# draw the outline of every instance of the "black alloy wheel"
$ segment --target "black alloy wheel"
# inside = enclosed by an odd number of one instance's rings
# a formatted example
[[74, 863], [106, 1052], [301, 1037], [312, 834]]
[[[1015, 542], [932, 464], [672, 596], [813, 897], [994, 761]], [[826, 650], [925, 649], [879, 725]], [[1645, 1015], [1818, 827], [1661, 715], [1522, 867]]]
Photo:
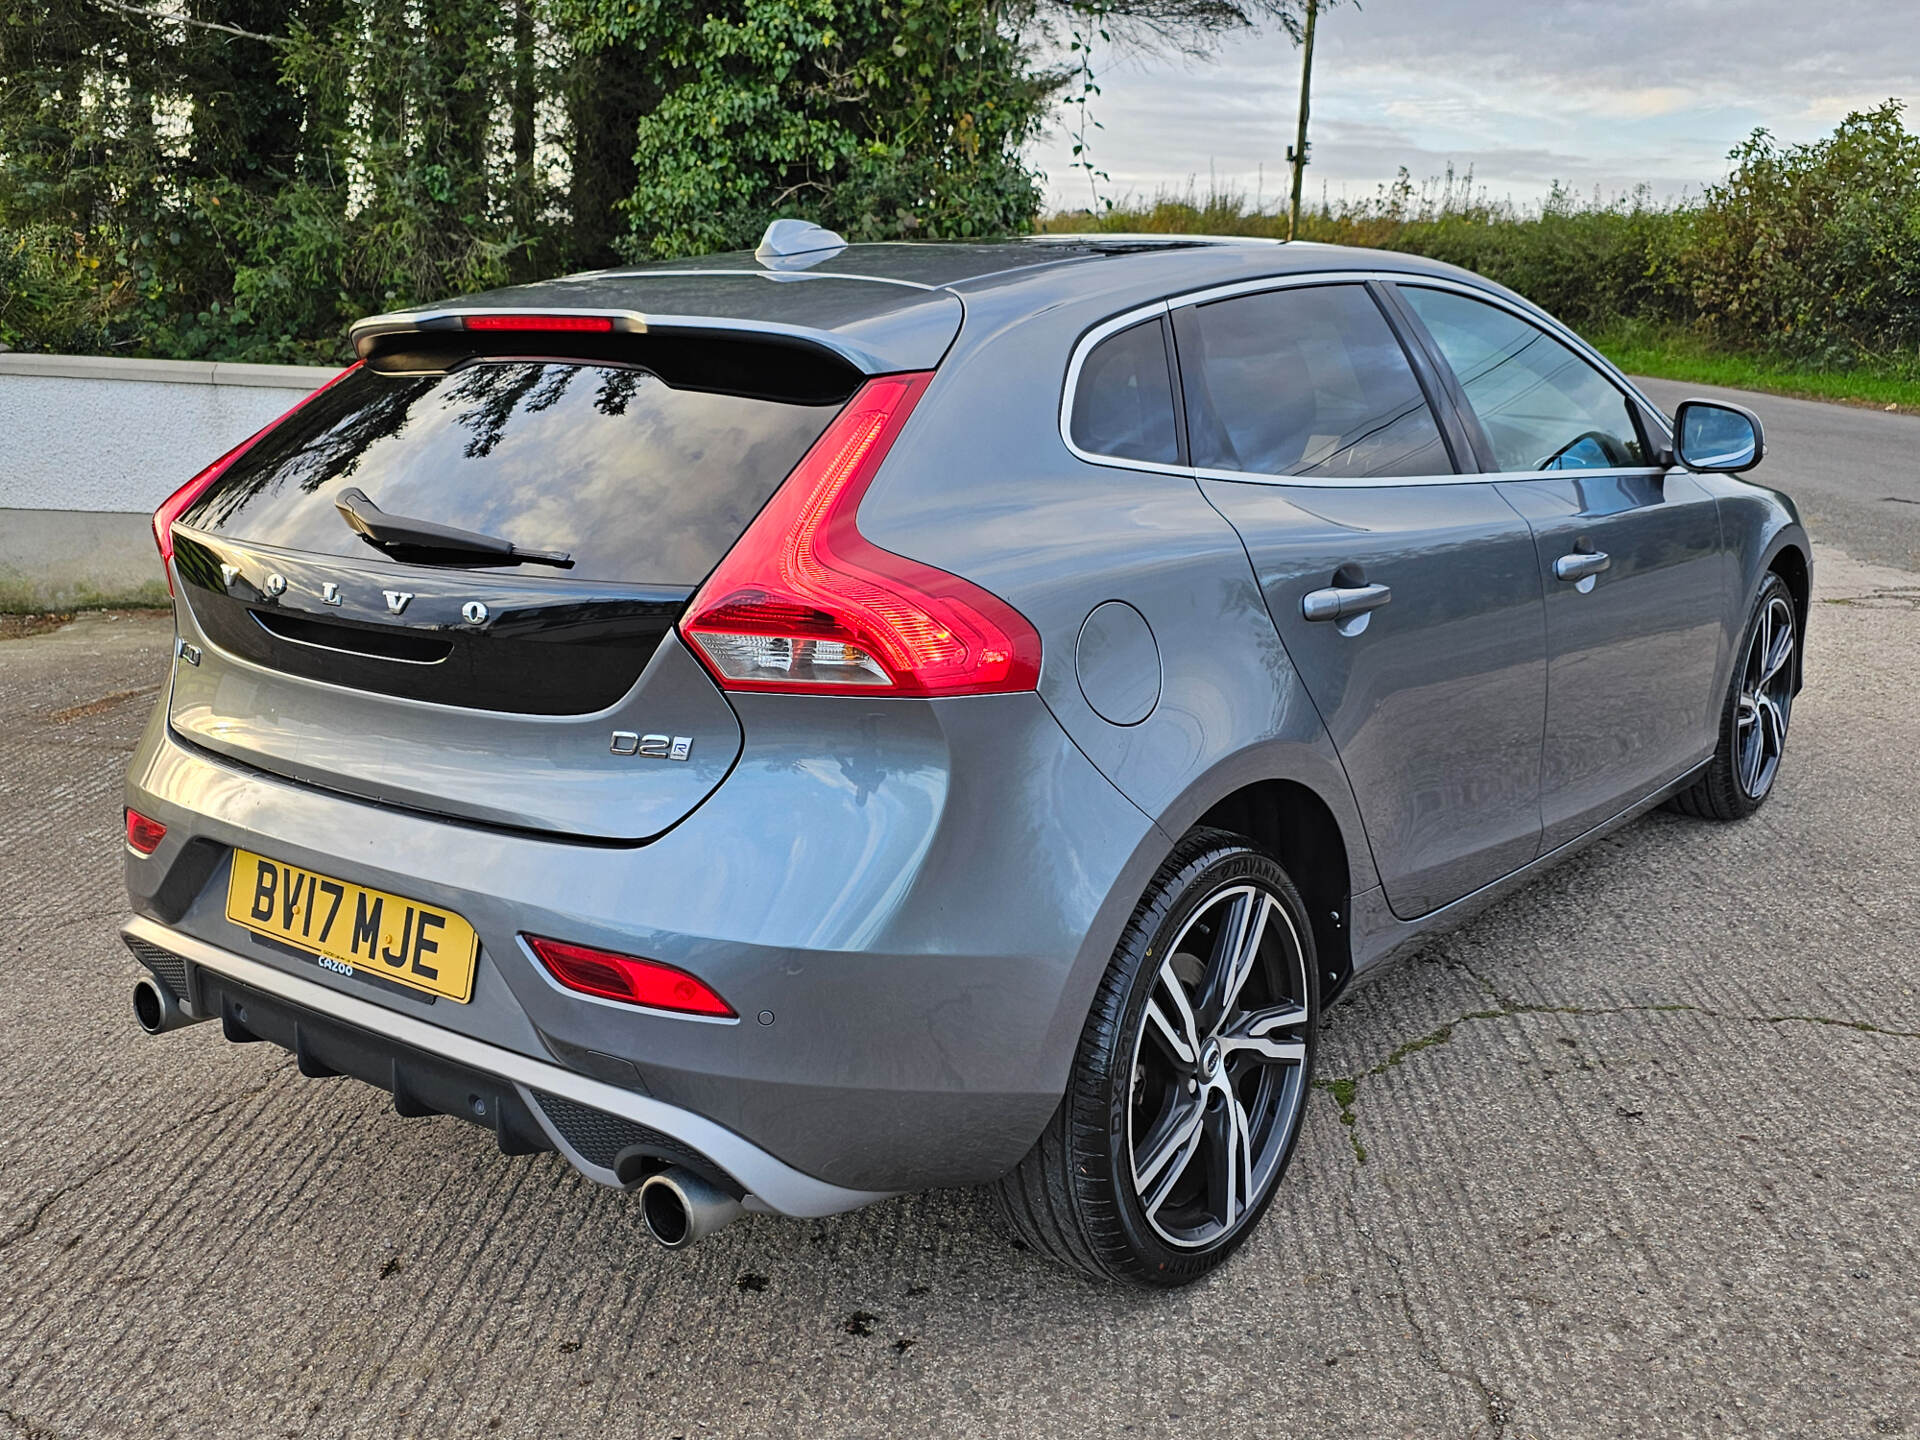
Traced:
[[1242, 1243], [1270, 1202], [1295, 1146], [1311, 1079], [1318, 1018], [1317, 963], [1304, 903], [1279, 863], [1240, 837], [1209, 829], [1189, 835], [1162, 866], [1124, 934], [1095, 1001], [1060, 1108], [1031, 1152], [998, 1188], [1011, 1227], [1033, 1249], [1095, 1276], [1160, 1285], [1184, 1284], [1214, 1269]]

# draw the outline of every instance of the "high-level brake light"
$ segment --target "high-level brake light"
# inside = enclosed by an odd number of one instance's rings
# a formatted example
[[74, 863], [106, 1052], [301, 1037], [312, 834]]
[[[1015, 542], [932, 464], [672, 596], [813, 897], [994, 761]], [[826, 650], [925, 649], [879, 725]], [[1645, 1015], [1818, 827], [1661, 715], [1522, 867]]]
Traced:
[[706, 984], [685, 971], [662, 963], [554, 939], [524, 935], [528, 947], [561, 985], [578, 992], [650, 1008], [721, 1018], [734, 1018], [737, 1013]]
[[611, 333], [614, 321], [608, 316], [569, 314], [473, 314], [463, 317], [463, 327], [469, 331], [577, 332]]
[[360, 368], [356, 362], [299, 401], [280, 416], [208, 465], [167, 498], [154, 513], [152, 521], [153, 534], [161, 556], [170, 594], [173, 590], [172, 563], [174, 551], [172, 528], [182, 513], [206, 492], [230, 467], [259, 441], [283, 423], [315, 397]]
[[925, 371], [870, 379], [827, 428], [692, 600], [680, 629], [726, 689], [822, 694], [965, 695], [1031, 690], [1038, 682], [1041, 648], [1037, 631], [1006, 602], [958, 576], [879, 548], [860, 534], [855, 521], [862, 498], [917, 400], [934, 377]]

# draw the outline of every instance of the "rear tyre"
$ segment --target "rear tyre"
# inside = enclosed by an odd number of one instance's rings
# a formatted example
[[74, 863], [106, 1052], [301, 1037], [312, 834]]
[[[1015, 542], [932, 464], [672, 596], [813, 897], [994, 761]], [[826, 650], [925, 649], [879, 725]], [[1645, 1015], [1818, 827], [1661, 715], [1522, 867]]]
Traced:
[[1719, 745], [1702, 777], [1667, 801], [1668, 808], [1693, 817], [1724, 822], [1742, 819], [1756, 811], [1770, 795], [1784, 752], [1793, 699], [1795, 676], [1794, 651], [1799, 637], [1793, 596], [1779, 574], [1770, 573], [1761, 587], [1744, 633], [1723, 710]]
[[1319, 1010], [1316, 960], [1305, 908], [1294, 885], [1275, 859], [1227, 831], [1199, 830], [1184, 838], [1159, 870], [1123, 935], [1096, 996], [1061, 1104], [1028, 1155], [995, 1188], [1011, 1231], [1032, 1250], [1092, 1276], [1159, 1286], [1183, 1285], [1212, 1271], [1239, 1247], [1270, 1203], [1297, 1141], [1315, 1053]]

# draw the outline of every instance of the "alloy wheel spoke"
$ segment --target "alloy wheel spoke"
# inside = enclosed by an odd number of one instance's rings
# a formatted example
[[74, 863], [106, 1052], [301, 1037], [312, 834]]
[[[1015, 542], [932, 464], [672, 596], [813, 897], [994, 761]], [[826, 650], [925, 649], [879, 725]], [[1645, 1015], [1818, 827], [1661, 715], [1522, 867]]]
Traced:
[[1765, 737], [1760, 725], [1756, 724], [1739, 747], [1738, 756], [1741, 783], [1748, 795], [1755, 795], [1765, 750]]
[[1252, 1200], [1252, 1149], [1249, 1116], [1231, 1086], [1219, 1085], [1211, 1091], [1220, 1101], [1206, 1110], [1209, 1145], [1208, 1186], [1210, 1209], [1223, 1230], [1232, 1229]]
[[1306, 1022], [1307, 1012], [1304, 1006], [1289, 1003], [1249, 1013], [1236, 1019], [1219, 1037], [1223, 1055], [1246, 1054], [1262, 1063], [1298, 1064], [1305, 1060], [1306, 1042], [1287, 1033]]
[[1761, 714], [1765, 745], [1765, 753], [1768, 758], [1778, 759], [1784, 752], [1786, 718], [1779, 705], [1769, 698], [1762, 701]]
[[1180, 1097], [1165, 1117], [1135, 1150], [1134, 1187], [1149, 1218], [1157, 1213], [1190, 1164], [1205, 1135], [1205, 1092], [1198, 1095]]
[[1234, 897], [1228, 916], [1217, 931], [1197, 1013], [1204, 1031], [1216, 1031], [1233, 1010], [1240, 993], [1253, 970], [1275, 906], [1274, 898], [1262, 890], [1250, 889]]
[[[1760, 686], [1764, 687], [1773, 681], [1787, 663], [1792, 654], [1794, 643], [1793, 627], [1789, 619], [1770, 627], [1762, 668]], [[1769, 616], [1774, 613], [1770, 607]]]
[[1183, 1066], [1196, 1065], [1201, 1046], [1198, 1026], [1192, 1004], [1184, 986], [1173, 968], [1170, 957], [1162, 962], [1155, 991], [1148, 1004], [1146, 1018], [1153, 1032], [1158, 1034], [1171, 1055]]
[[1184, 1066], [1191, 1066], [1196, 1063], [1196, 1051], [1164, 1009], [1157, 998], [1149, 1001], [1145, 1017], [1148, 1024], [1170, 1056]]

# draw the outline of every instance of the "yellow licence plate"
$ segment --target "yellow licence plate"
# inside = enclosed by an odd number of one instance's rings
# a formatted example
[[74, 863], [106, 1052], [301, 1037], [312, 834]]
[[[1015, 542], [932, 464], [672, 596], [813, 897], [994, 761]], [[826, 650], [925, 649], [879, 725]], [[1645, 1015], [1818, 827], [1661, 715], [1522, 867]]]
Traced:
[[398, 895], [326, 876], [243, 850], [234, 851], [226, 913], [229, 920], [256, 933], [314, 954], [325, 968], [364, 972], [462, 1003], [470, 1001], [479, 940], [472, 926], [461, 916]]

